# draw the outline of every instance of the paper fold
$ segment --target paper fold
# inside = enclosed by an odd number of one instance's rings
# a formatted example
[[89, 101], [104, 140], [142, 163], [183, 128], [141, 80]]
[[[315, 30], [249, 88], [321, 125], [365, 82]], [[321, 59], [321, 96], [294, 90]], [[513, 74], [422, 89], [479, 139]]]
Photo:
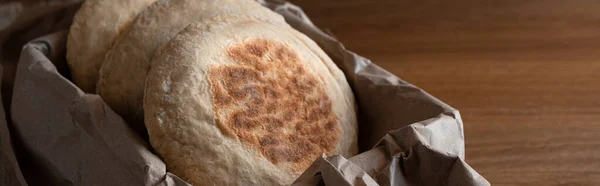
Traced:
[[[1, 182], [5, 185], [18, 186], [22, 186], [27, 185], [23, 176], [16, 157], [12, 142], [11, 137], [2, 103], [0, 100], [0, 178], [2, 178]], [[2, 77], [2, 69], [0, 66], [0, 77]]]
[[182, 184], [178, 178], [166, 177], [166, 167], [159, 158], [149, 150], [149, 145], [133, 132], [125, 122], [97, 95], [86, 94], [61, 75], [49, 59], [53, 57], [54, 46], [64, 45], [65, 32], [62, 32], [32, 41], [23, 48], [15, 82], [12, 111], [12, 119], [16, 134], [21, 137], [20, 141], [24, 144], [27, 153], [36, 158], [31, 162], [37, 162], [34, 166], [50, 173], [46, 175], [38, 175], [38, 180], [44, 179], [53, 185], [88, 185], [92, 183], [101, 183], [107, 185], [156, 185], [164, 181], [168, 185]]

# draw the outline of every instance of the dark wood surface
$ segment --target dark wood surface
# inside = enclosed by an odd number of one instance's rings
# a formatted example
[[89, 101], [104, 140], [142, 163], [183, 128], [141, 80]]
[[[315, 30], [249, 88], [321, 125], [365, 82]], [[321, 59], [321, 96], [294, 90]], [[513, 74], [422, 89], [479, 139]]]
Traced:
[[525, 0], [459, 0], [455, 1], [427, 0], [347, 0], [343, 1], [325, 0], [292, 0], [306, 11], [317, 26], [331, 30], [349, 49], [371, 59], [376, 63], [402, 78], [416, 85], [460, 110], [465, 124], [466, 150], [466, 161], [494, 185], [600, 185], [600, 3], [592, 0], [547, 0], [543, 1]]

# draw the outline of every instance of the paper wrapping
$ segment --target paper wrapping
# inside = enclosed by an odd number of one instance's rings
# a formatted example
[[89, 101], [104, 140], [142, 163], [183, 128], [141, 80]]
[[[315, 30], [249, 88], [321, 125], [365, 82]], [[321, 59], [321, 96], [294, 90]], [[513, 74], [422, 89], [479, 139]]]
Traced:
[[[27, 185], [24, 179], [19, 166], [14, 152], [10, 133], [5, 116], [5, 114], [1, 101], [0, 104], [0, 122], [0, 179], [2, 179], [0, 183], [2, 185]], [[0, 76], [2, 73], [2, 68], [0, 68]]]
[[[10, 146], [6, 147], [5, 129], [0, 126], [2, 145], [1, 163], [3, 175], [0, 185], [25, 185], [23, 178], [31, 185], [189, 185], [167, 171], [164, 164], [147, 143], [140, 138], [97, 94], [86, 94], [69, 81], [69, 74], [64, 61], [66, 30], [57, 33], [52, 29], [37, 29], [39, 38], [32, 40], [24, 46], [10, 46], [21, 48], [11, 102], [10, 137], [20, 145], [16, 160], [3, 154], [14, 154]], [[362, 153], [353, 157], [331, 156], [318, 158], [292, 185], [488, 185], [490, 184], [465, 162], [463, 127], [459, 112], [416, 87], [402, 80], [366, 59], [344, 48], [339, 41], [314, 26], [300, 8], [287, 2], [275, 0], [261, 0], [260, 3], [284, 16], [289, 24], [315, 41], [333, 60], [344, 73], [354, 92], [359, 109], [359, 145]], [[29, 18], [33, 24], [40, 24], [57, 14], [66, 15], [79, 5], [68, 0], [69, 5], [35, 18]], [[59, 22], [73, 18], [71, 14], [51, 21]], [[23, 32], [18, 29], [9, 32], [1, 31], [0, 35]], [[14, 55], [3, 48], [0, 56]], [[3, 64], [17, 63], [4, 60]], [[33, 34], [37, 30], [27, 30]]]

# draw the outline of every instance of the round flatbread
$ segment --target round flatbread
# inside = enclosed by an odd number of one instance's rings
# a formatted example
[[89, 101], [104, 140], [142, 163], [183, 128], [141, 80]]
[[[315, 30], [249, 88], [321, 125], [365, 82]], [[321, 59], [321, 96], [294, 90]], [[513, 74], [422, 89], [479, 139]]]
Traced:
[[152, 146], [167, 165], [168, 170], [194, 185], [289, 185], [317, 158], [324, 153], [328, 155], [339, 154], [349, 157], [357, 153], [357, 125], [353, 94], [343, 74], [314, 42], [286, 25], [266, 23], [260, 20], [235, 18], [224, 21], [209, 21], [192, 24], [176, 36], [155, 56], [147, 79], [144, 102], [145, 120]]
[[98, 78], [98, 72], [104, 59], [105, 55], [112, 46], [117, 37], [126, 29], [139, 13], [156, 0], [86, 0], [75, 15], [70, 30], [67, 41], [67, 52], [66, 57], [74, 83], [80, 87], [83, 91], [90, 93], [95, 93], [96, 85]]
[[137, 19], [130, 28], [117, 42], [107, 55], [101, 70], [97, 90], [98, 94], [137, 131], [142, 135], [146, 133], [144, 128], [142, 103], [143, 97], [144, 85], [152, 57], [157, 49], [163, 45], [192, 22], [224, 15], [240, 15], [262, 19], [266, 21], [285, 23], [281, 16], [263, 7], [254, 0], [159, 0], [146, 9]]

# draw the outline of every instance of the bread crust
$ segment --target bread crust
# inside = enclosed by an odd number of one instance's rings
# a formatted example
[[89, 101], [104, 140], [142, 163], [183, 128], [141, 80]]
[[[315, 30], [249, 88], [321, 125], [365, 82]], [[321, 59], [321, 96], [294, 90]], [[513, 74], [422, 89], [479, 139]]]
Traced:
[[241, 15], [274, 22], [284, 23], [283, 17], [263, 7], [253, 0], [159, 0], [154, 3], [138, 16], [129, 29], [118, 40], [106, 56], [99, 73], [100, 74], [97, 89], [98, 94], [140, 134], [145, 135], [146, 131], [143, 122], [143, 113], [142, 104], [145, 80], [154, 53], [178, 33], [191, 23], [200, 20], [213, 18], [225, 15]]
[[82, 90], [88, 93], [95, 93], [96, 85], [98, 78], [98, 72], [101, 66], [105, 56], [114, 43], [118, 36], [126, 30], [137, 15], [156, 0], [87, 0], [82, 5], [74, 17], [67, 40], [67, 52], [66, 56], [73, 80]]
[[286, 25], [268, 23], [257, 19], [237, 17], [221, 21], [205, 21], [193, 24], [173, 38], [154, 58], [147, 80], [144, 102], [145, 120], [152, 146], [166, 163], [168, 170], [194, 185], [288, 185], [316, 159], [323, 154], [341, 154], [349, 158], [357, 152], [357, 127], [353, 96], [343, 74], [326, 55], [322, 56], [314, 50], [323, 52], [313, 42]]

